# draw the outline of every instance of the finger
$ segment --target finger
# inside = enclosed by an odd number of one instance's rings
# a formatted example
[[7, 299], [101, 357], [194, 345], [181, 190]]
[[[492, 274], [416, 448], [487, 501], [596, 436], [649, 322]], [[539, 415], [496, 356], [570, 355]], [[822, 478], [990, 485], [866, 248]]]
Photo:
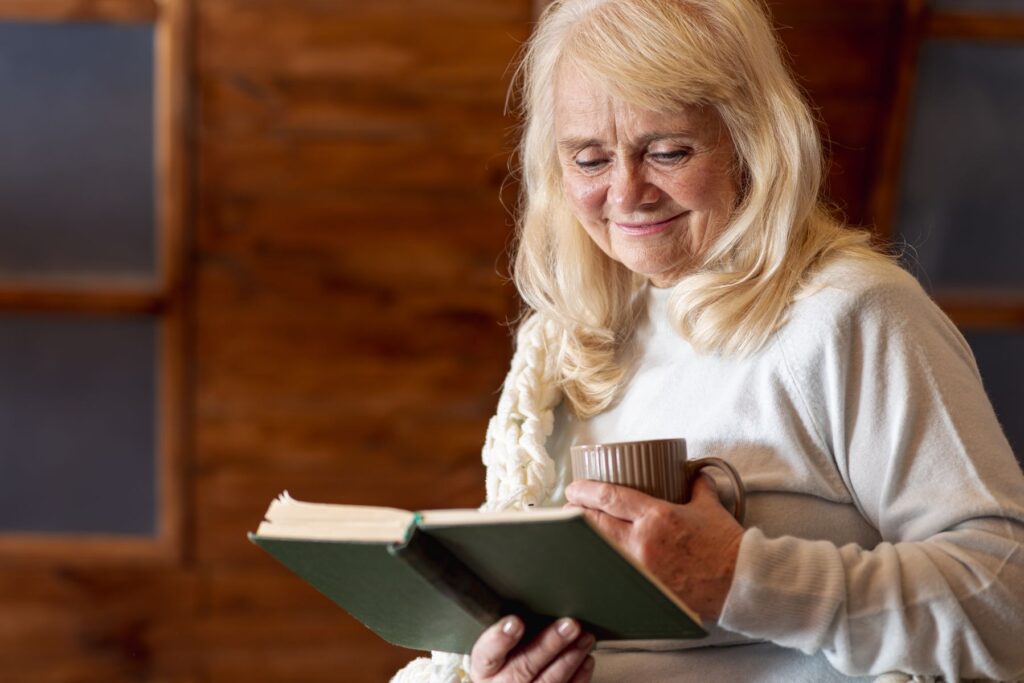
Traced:
[[595, 642], [594, 635], [583, 633], [551, 663], [536, 679], [536, 683], [566, 683], [572, 679], [584, 663]]
[[626, 545], [628, 541], [632, 528], [632, 523], [623, 521], [617, 518], [597, 510], [588, 509], [584, 511], [584, 516], [592, 526], [598, 530], [601, 534], [611, 539], [621, 545]]
[[490, 627], [478, 638], [473, 647], [470, 656], [470, 670], [471, 676], [474, 680], [488, 678], [495, 675], [504, 667], [509, 653], [518, 643], [524, 631], [523, 623], [518, 617], [510, 616], [501, 620]]
[[623, 520], [632, 521], [642, 516], [651, 505], [661, 504], [661, 501], [631, 488], [602, 482], [581, 480], [572, 482], [566, 489], [566, 497], [570, 503], [589, 508], [597, 509]]
[[505, 670], [514, 673], [512, 680], [533, 680], [579, 637], [581, 630], [579, 624], [573, 619], [563, 618], [543, 630], [539, 636], [508, 658]]

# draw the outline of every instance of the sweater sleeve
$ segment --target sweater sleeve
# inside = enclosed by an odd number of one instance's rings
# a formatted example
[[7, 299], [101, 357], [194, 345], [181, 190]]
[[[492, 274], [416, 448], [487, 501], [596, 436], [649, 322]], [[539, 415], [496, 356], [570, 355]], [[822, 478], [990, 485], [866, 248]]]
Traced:
[[987, 398], [970, 350], [953, 325], [909, 276], [902, 275], [848, 296], [821, 297], [828, 306], [810, 317], [816, 321], [779, 336], [778, 344], [821, 440], [822, 451], [832, 458], [860, 513], [879, 531], [882, 541], [874, 549], [787, 537], [771, 538], [752, 528], [743, 536], [736, 573], [719, 624], [726, 629], [811, 653], [822, 651], [836, 669], [849, 675], [877, 675], [892, 671], [943, 677], [1013, 679], [1024, 674], [1024, 549], [1024, 479]]

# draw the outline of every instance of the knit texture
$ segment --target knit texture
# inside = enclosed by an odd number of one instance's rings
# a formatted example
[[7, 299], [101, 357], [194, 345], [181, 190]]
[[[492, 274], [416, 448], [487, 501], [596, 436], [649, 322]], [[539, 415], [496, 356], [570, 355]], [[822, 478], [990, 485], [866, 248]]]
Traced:
[[[549, 504], [555, 481], [555, 465], [544, 446], [554, 427], [554, 409], [562, 398], [557, 382], [556, 353], [557, 333], [551, 324], [534, 315], [522, 324], [517, 334], [517, 349], [503, 387], [496, 412], [489, 422], [482, 454], [486, 470], [487, 499], [481, 510], [524, 510]], [[415, 659], [392, 678], [392, 683], [449, 683], [469, 681], [469, 657], [449, 653], [433, 652], [432, 657]]]

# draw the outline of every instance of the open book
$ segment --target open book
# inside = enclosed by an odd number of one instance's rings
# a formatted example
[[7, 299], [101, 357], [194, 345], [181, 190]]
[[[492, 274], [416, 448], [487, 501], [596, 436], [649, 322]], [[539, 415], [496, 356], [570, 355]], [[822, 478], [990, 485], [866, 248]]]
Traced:
[[584, 519], [581, 510], [552, 508], [521, 512], [482, 512], [474, 510], [444, 510], [413, 512], [392, 508], [304, 503], [283, 494], [273, 502], [251, 540], [390, 643], [416, 649], [468, 653], [479, 634], [504, 614], [519, 614], [533, 633], [560, 616], [574, 617], [600, 640], [667, 639], [697, 638], [706, 635], [696, 614]]

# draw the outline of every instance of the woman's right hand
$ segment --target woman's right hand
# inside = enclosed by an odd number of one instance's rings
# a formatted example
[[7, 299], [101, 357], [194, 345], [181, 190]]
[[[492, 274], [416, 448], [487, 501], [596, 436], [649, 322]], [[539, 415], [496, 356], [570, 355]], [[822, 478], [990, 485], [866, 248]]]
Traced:
[[477, 639], [470, 656], [470, 677], [474, 683], [586, 683], [590, 681], [594, 666], [594, 658], [588, 655], [595, 642], [594, 635], [583, 633], [577, 621], [570, 619], [560, 619], [546, 628], [532, 641], [519, 645], [525, 628], [522, 619], [509, 615], [490, 627]]

